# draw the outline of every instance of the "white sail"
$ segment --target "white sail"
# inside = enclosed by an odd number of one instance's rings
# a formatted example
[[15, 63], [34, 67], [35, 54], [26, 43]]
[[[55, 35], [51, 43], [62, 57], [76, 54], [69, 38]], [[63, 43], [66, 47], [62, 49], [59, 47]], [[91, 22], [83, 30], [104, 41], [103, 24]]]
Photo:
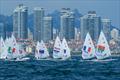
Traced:
[[0, 59], [6, 59], [7, 57], [7, 53], [8, 55], [6, 48], [6, 46], [2, 37], [1, 36], [0, 43]]
[[57, 58], [62, 58], [61, 47], [61, 42], [59, 37], [57, 36], [54, 44], [53, 53], [53, 58], [59, 59]]
[[36, 51], [35, 56], [37, 59], [41, 59], [48, 58], [49, 57], [49, 53], [46, 47], [44, 42], [41, 40], [40, 44], [38, 41], [37, 44], [36, 48], [37, 52]]
[[13, 45], [17, 43], [16, 39], [12, 33], [11, 40]]
[[38, 40], [36, 47], [35, 56], [36, 59], [39, 59], [40, 56], [39, 55], [40, 43]]
[[6, 38], [5, 40], [5, 44], [8, 44], [9, 40], [8, 42], [9, 38]]
[[21, 56], [19, 49], [20, 51], [18, 43], [12, 43], [14, 44], [12, 48], [12, 58], [16, 58], [20, 57], [20, 54]]
[[62, 42], [62, 43], [61, 47], [62, 59], [67, 59], [71, 57], [70, 51], [70, 47], [69, 49], [66, 39], [64, 38]]
[[10, 45], [11, 41], [10, 43], [10, 38], [6, 38], [5, 43], [6, 47], [10, 46], [11, 44]]
[[95, 57], [95, 48], [90, 35], [91, 34], [87, 33], [84, 44], [83, 43], [82, 54], [82, 58], [85, 59], [90, 59], [94, 57]]
[[96, 55], [97, 59], [103, 59], [109, 57], [111, 55], [108, 43], [105, 36], [103, 32], [101, 31], [98, 41], [96, 52]]

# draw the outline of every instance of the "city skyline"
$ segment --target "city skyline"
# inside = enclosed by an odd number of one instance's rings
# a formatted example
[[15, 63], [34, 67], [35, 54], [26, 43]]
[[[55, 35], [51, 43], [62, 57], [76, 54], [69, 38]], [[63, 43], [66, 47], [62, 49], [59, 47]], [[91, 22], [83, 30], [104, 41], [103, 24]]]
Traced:
[[84, 15], [88, 13], [87, 12], [90, 10], [93, 10], [97, 12], [97, 14], [103, 18], [108, 18], [112, 20], [112, 25], [120, 29], [119, 26], [120, 28], [120, 11], [119, 9], [120, 5], [120, 1], [118, 0], [103, 0], [105, 1], [101, 0], [103, 1], [95, 0], [90, 1], [88, 0], [84, 0], [68, 1], [69, 0], [63, 1], [64, 0], [59, 1], [55, 0], [51, 1], [45, 0], [44, 1], [38, 0], [40, 1], [36, 0], [35, 1], [27, 0], [10, 0], [12, 1], [6, 0], [0, 0], [0, 14], [7, 15], [12, 15], [14, 9], [17, 5], [22, 3], [26, 6], [28, 7], [28, 14], [34, 13], [33, 12], [34, 7], [42, 7], [44, 8], [46, 13], [51, 13], [55, 10], [57, 10], [55, 9], [59, 10], [64, 7], [66, 8], [77, 9], [78, 9], [80, 13]]

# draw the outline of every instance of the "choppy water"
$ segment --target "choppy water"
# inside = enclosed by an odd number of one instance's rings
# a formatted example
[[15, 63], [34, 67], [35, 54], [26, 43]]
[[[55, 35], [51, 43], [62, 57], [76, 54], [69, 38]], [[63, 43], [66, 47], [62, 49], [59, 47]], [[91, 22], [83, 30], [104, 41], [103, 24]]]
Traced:
[[57, 61], [43, 60], [45, 61], [39, 60], [40, 61], [33, 60], [17, 62], [13, 61], [0, 61], [0, 80], [120, 80], [120, 57], [116, 56], [117, 57], [112, 57], [110, 61], [108, 60], [101, 61], [97, 61], [93, 60], [93, 61], [86, 60], [82, 60], [79, 55], [78, 57], [73, 57], [72, 60], [62, 61]]

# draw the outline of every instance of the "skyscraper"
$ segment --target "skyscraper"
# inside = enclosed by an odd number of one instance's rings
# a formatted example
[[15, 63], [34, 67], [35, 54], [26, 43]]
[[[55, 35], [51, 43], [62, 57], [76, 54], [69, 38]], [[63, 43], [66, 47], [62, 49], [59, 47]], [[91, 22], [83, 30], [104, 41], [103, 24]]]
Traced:
[[91, 36], [94, 41], [97, 41], [98, 38], [100, 33], [101, 27], [101, 17], [97, 16], [95, 11], [89, 11], [87, 15], [85, 15], [82, 17], [81, 18], [81, 25], [80, 29], [81, 35], [81, 39], [84, 40], [86, 36], [87, 32], [89, 32]]
[[60, 37], [61, 39], [65, 37], [66, 39], [68, 36], [68, 30], [67, 32], [68, 28], [68, 25], [67, 27], [68, 23], [68, 16], [69, 15], [65, 14], [61, 16], [60, 19], [60, 24], [61, 22], [60, 29]]
[[29, 40], [33, 40], [33, 34], [31, 30], [30, 29], [29, 27], [28, 29], [28, 38]]
[[52, 21], [52, 17], [48, 16], [46, 16], [45, 18], [44, 16], [44, 21], [43, 34], [43, 39], [45, 42], [49, 42], [48, 41], [53, 39], [53, 32]]
[[53, 40], [57, 39], [56, 38], [59, 34], [59, 30], [55, 28], [53, 28]]
[[75, 27], [75, 40], [80, 40], [80, 29]]
[[28, 32], [27, 29], [28, 31], [27, 26], [28, 28], [27, 24], [28, 18], [27, 19], [28, 15], [28, 8], [22, 4], [18, 5], [20, 6], [17, 6], [13, 13], [13, 34], [14, 34], [16, 38], [25, 39], [29, 38], [28, 37]]
[[111, 20], [109, 19], [102, 19], [102, 29], [108, 41], [109, 41], [111, 37], [110, 36], [111, 24]]
[[34, 41], [41, 41], [42, 40], [44, 36], [43, 35], [43, 23], [44, 13], [44, 9], [39, 7], [35, 7], [37, 8], [34, 8]]
[[5, 27], [3, 23], [0, 23], [0, 38], [1, 36], [4, 40], [6, 36], [5, 33]]
[[68, 14], [68, 12], [61, 15], [61, 20], [60, 33], [60, 38], [63, 39], [61, 38], [66, 38], [68, 40], [74, 39], [75, 34], [74, 36], [75, 32], [75, 28], [74, 30], [75, 25], [74, 21], [75, 23], [74, 13], [70, 11]]
[[71, 10], [69, 9], [71, 8], [62, 8], [60, 12], [61, 15], [68, 14], [69, 14]]
[[68, 40], [74, 39], [75, 37], [75, 22], [74, 13], [72, 12], [70, 12], [68, 19]]

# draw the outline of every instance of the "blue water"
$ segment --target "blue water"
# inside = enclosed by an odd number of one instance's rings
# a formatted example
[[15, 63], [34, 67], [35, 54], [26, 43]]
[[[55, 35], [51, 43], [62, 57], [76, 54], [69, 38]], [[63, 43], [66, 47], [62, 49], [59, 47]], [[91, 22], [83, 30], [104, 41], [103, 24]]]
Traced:
[[17, 62], [13, 61], [0, 61], [0, 80], [120, 80], [120, 57], [116, 56], [112, 57], [111, 58], [110, 60], [96, 61], [97, 60], [93, 61], [87, 60], [82, 60], [80, 56], [74, 56], [71, 60], [63, 61], [57, 61], [47, 60], [41, 61], [43, 60], [36, 61], [38, 60], [21, 61]]

